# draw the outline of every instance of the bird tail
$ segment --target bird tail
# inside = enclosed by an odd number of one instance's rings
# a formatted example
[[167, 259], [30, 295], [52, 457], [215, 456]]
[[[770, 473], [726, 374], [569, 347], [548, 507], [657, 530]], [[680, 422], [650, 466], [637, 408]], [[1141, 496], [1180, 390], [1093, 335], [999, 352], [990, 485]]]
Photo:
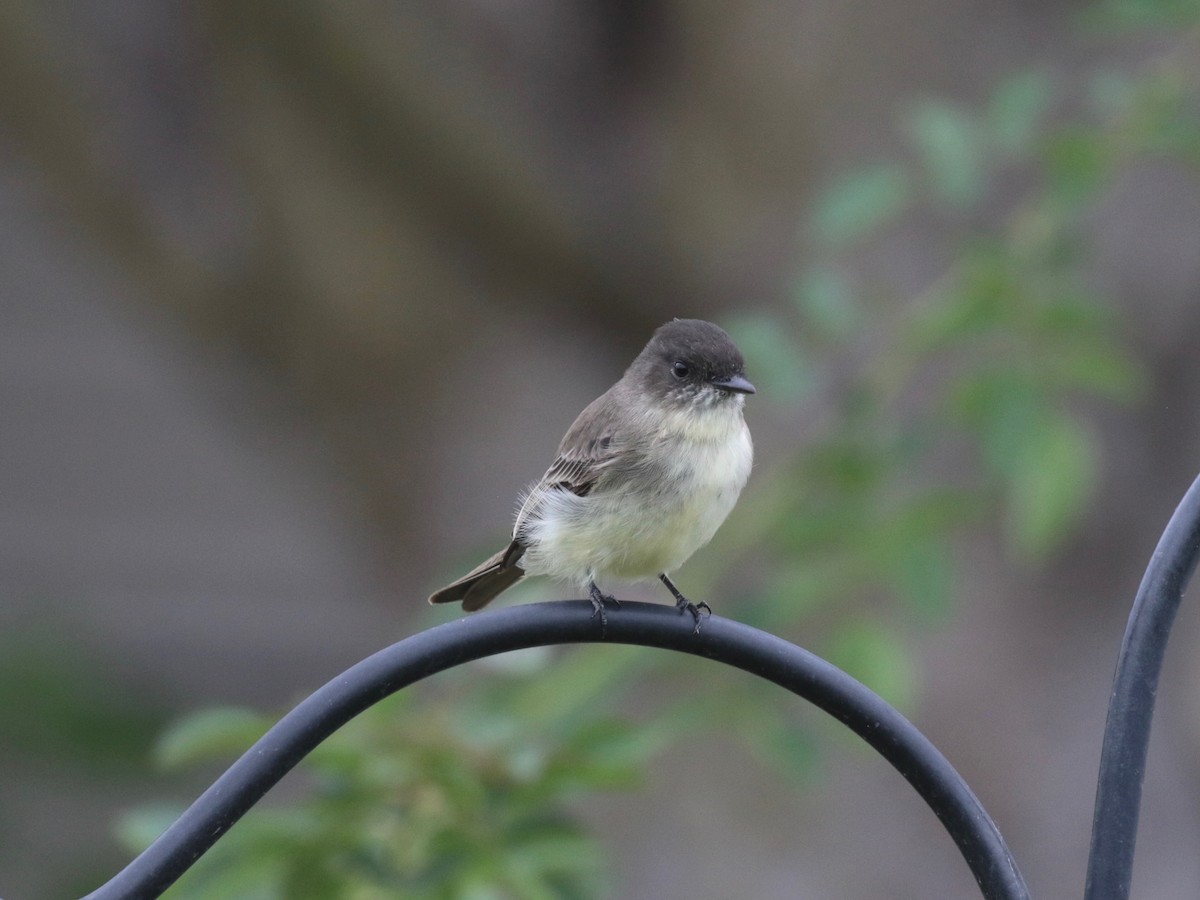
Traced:
[[467, 574], [429, 596], [429, 602], [433, 604], [457, 602], [461, 601], [464, 611], [470, 612], [480, 609], [523, 577], [525, 573], [517, 564], [525, 548], [514, 540], [508, 547], [489, 558]]

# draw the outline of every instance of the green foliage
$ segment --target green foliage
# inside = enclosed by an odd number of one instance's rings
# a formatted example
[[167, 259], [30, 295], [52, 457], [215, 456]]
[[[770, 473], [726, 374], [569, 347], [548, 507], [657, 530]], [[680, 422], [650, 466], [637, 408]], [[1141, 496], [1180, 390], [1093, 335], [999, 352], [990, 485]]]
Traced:
[[1103, 0], [1092, 13], [1092, 20], [1098, 24], [1113, 28], [1167, 28], [1176, 29], [1191, 26], [1200, 21], [1200, 0]]
[[895, 705], [908, 705], [914, 701], [916, 690], [916, 678], [913, 660], [884, 623], [863, 618], [847, 622], [835, 632], [828, 644], [827, 659], [865, 683], [878, 685], [881, 696]]
[[983, 128], [975, 116], [955, 105], [926, 99], [915, 105], [907, 117], [908, 132], [922, 163], [923, 175], [935, 197], [951, 208], [962, 209], [978, 200], [984, 188]]
[[[526, 677], [511, 679], [493, 672], [478, 696], [441, 697], [435, 703], [421, 693], [396, 696], [373, 707], [319, 747], [307, 761], [308, 799], [300, 805], [256, 808], [170, 892], [177, 897], [338, 898], [397, 896], [420, 898], [569, 898], [595, 896], [605, 882], [597, 849], [570, 816], [566, 803], [581, 792], [630, 786], [667, 737], [655, 726], [633, 728], [623, 720], [564, 707], [543, 714], [539, 728], [532, 730], [494, 701], [512, 699], [515, 686], [530, 683]], [[202, 712], [180, 723], [161, 740], [158, 756], [162, 764], [179, 767], [226, 759], [266, 731], [270, 719], [235, 709]], [[175, 817], [158, 808], [128, 816], [121, 833], [134, 849], [146, 845]]]
[[905, 209], [911, 195], [910, 178], [901, 166], [884, 164], [870, 167], [844, 177], [834, 184], [818, 202], [813, 218], [815, 233], [830, 244], [849, 241], [864, 235], [892, 220]]
[[854, 334], [861, 324], [862, 312], [858, 299], [848, 279], [831, 267], [816, 265], [804, 273], [798, 281], [793, 294], [798, 310], [815, 333], [827, 340], [842, 341]]
[[[729, 324], [761, 389], [750, 414], [776, 435], [795, 435], [795, 452], [756, 475], [719, 541], [684, 573], [693, 584], [745, 554], [754, 560], [733, 615], [802, 640], [896, 703], [914, 704], [921, 675], [908, 650], [908, 632], [946, 616], [961, 580], [958, 546], [966, 530], [985, 527], [1004, 537], [1016, 558], [1033, 564], [1058, 550], [1085, 509], [1102, 460], [1087, 413], [1099, 401], [1128, 402], [1139, 395], [1139, 371], [1117, 340], [1117, 320], [1088, 273], [1087, 216], [1125, 169], [1152, 159], [1198, 169], [1200, 149], [1195, 57], [1186, 36], [1143, 71], [1097, 73], [1080, 97], [1043, 72], [1021, 72], [1001, 81], [979, 108], [929, 98], [910, 105], [898, 124], [909, 155], [845, 174], [820, 196], [805, 231], [819, 259], [794, 277], [791, 303], [771, 312], [744, 313]], [[661, 689], [693, 662], [608, 647], [537, 655], [445, 675], [438, 688], [415, 690], [374, 708], [321, 747], [306, 766], [308, 794], [282, 808], [254, 810], [172, 894], [183, 897], [593, 897], [607, 884], [597, 849], [570, 816], [570, 801], [586, 792], [629, 788], [657, 753], [717, 724], [754, 758], [802, 782], [818, 754], [812, 730], [779, 693], [752, 679], [713, 679], [700, 691]], [[940, 257], [953, 262], [917, 296], [899, 283], [863, 283], [861, 256], [917, 212], [943, 224]], [[175, 766], [230, 756], [266, 724], [256, 716], [225, 711], [194, 718], [163, 739], [162, 760]], [[1172, 27], [1200, 17], [1195, 1], [1110, 0], [1101, 7], [1107, 26]], [[143, 844], [164, 820], [151, 811], [127, 820], [126, 836]], [[609, 711], [636, 689], [645, 720], [633, 724]]]
[[1002, 159], [1019, 158], [1032, 152], [1052, 97], [1052, 87], [1048, 78], [1040, 72], [1026, 71], [1010, 76], [999, 83], [993, 92], [985, 112], [985, 129], [990, 144]]
[[0, 718], [0, 747], [5, 755], [54, 760], [55, 764], [84, 771], [131, 774], [137, 771], [144, 748], [161, 724], [161, 717], [135, 698], [129, 688], [99, 674], [111, 668], [98, 659], [84, 657], [80, 648], [65, 641], [59, 636], [33, 634], [23, 630], [10, 632], [0, 642], [0, 706], [5, 712]]
[[238, 708], [219, 707], [200, 711], [177, 723], [159, 739], [155, 752], [155, 759], [160, 766], [169, 769], [180, 768], [238, 754], [265, 733], [271, 722], [268, 717]]
[[798, 403], [811, 389], [814, 376], [807, 362], [807, 352], [795, 343], [791, 336], [766, 317], [746, 315], [726, 323], [727, 329], [748, 358], [776, 359], [780, 364], [755, 374], [758, 390], [769, 392], [774, 396]]

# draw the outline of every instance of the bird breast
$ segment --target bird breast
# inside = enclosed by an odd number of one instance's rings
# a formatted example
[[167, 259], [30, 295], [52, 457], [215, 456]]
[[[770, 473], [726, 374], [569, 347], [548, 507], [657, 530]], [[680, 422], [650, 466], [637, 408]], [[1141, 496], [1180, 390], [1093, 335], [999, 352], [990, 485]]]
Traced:
[[528, 549], [522, 563], [529, 574], [548, 574], [584, 585], [592, 579], [642, 580], [673, 570], [709, 541], [733, 507], [749, 475], [754, 451], [739, 407], [729, 403], [730, 409], [709, 409], [699, 416], [685, 413], [669, 414], [658, 423], [653, 445], [631, 454], [631, 467], [606, 479], [583, 498], [566, 491], [548, 491], [537, 499], [537, 513], [527, 525]]

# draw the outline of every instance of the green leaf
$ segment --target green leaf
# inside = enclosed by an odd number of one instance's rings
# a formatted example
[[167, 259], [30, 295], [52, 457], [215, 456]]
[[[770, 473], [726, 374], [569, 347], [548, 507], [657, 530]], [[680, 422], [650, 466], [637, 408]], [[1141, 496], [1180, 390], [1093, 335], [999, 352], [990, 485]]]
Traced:
[[897, 635], [884, 624], [877, 621], [860, 620], [846, 623], [834, 637], [827, 650], [828, 659], [869, 687], [889, 702], [901, 708], [912, 705], [916, 696], [917, 680], [911, 656]]
[[1025, 372], [989, 369], [969, 374], [955, 387], [951, 400], [952, 408], [975, 433], [981, 443], [984, 459], [993, 471], [1007, 478], [1015, 478], [1022, 471], [1024, 447], [1029, 443], [1029, 435], [1044, 414], [1044, 399], [1039, 385]]
[[813, 217], [815, 232], [820, 239], [831, 244], [846, 243], [862, 237], [899, 215], [910, 201], [911, 189], [908, 174], [901, 166], [894, 164], [879, 164], [852, 173], [835, 182], [817, 202]]
[[927, 620], [944, 616], [949, 608], [952, 595], [954, 572], [953, 559], [943, 541], [927, 537], [910, 542], [899, 556], [898, 563], [894, 570], [895, 586], [900, 597], [913, 610]]
[[509, 863], [527, 867], [536, 872], [585, 870], [596, 866], [597, 848], [594, 841], [581, 834], [568, 832], [560, 827], [549, 833], [545, 832], [523, 837], [515, 845], [508, 848], [510, 856]]
[[1084, 202], [1093, 196], [1104, 186], [1111, 170], [1112, 152], [1109, 142], [1093, 131], [1080, 127], [1075, 127], [1063, 130], [1048, 143], [1046, 154], [1046, 165], [1051, 187], [1059, 199], [1071, 203]]
[[145, 806], [123, 814], [118, 821], [116, 831], [118, 840], [122, 847], [132, 853], [139, 853], [156, 840], [179, 816], [183, 811], [181, 807], [163, 804]]
[[179, 768], [201, 762], [223, 759], [239, 755], [246, 750], [268, 730], [272, 721], [259, 714], [240, 708], [211, 708], [195, 713], [174, 724], [160, 739], [155, 749], [155, 759], [164, 768]]
[[1028, 71], [1013, 75], [1001, 81], [992, 94], [986, 114], [986, 121], [992, 143], [999, 152], [1011, 156], [1026, 154], [1032, 148], [1044, 116], [1052, 98], [1052, 87], [1048, 78], [1042, 73]]
[[1083, 390], [1093, 395], [1121, 402], [1132, 402], [1144, 389], [1144, 374], [1125, 354], [1105, 342], [1090, 341], [1081, 345], [1067, 347], [1052, 361], [1057, 376], [1066, 387]]
[[1133, 105], [1138, 95], [1138, 83], [1129, 72], [1106, 70], [1095, 73], [1089, 86], [1089, 98], [1096, 111], [1107, 118], [1113, 119], [1125, 115]]
[[766, 592], [772, 603], [770, 620], [763, 623], [768, 629], [778, 628], [784, 623], [803, 619], [807, 615], [845, 595], [850, 585], [860, 580], [861, 572], [851, 569], [841, 554], [826, 553], [804, 556], [795, 560], [779, 562], [773, 569], [767, 581]]
[[1082, 515], [1090, 486], [1093, 482], [1096, 466], [1094, 445], [1090, 434], [1071, 418], [1046, 416], [1039, 420], [1037, 427], [1031, 430], [1019, 457], [1019, 464], [1008, 488], [1011, 516], [1011, 536], [1020, 551], [1032, 556], [1044, 555], [1058, 544]]
[[643, 768], [652, 757], [667, 747], [675, 735], [675, 727], [666, 725], [660, 720], [648, 723], [634, 723], [611, 719], [603, 719], [585, 725], [572, 740], [587, 757], [614, 767], [623, 767], [635, 772]]
[[622, 682], [637, 672], [638, 656], [633, 647], [612, 647], [600, 652], [578, 652], [557, 660], [555, 676], [530, 680], [510, 700], [509, 714], [528, 726], [558, 730], [587, 719], [603, 708], [605, 695], [620, 693]]
[[761, 712], [761, 708], [744, 707], [737, 731], [762, 762], [800, 786], [810, 781], [819, 756], [812, 735], [799, 723], [784, 715], [745, 715], [751, 713]]
[[949, 347], [963, 347], [968, 338], [995, 334], [1003, 329], [1012, 310], [1010, 305], [1015, 287], [1007, 272], [998, 267], [987, 272], [977, 270], [965, 272], [960, 282], [953, 289], [943, 290], [922, 310], [918, 310], [906, 324], [916, 346], [914, 352], [928, 354]]
[[960, 209], [979, 199], [984, 187], [983, 146], [978, 122], [964, 110], [950, 104], [936, 101], [925, 101], [916, 105], [906, 116], [907, 131], [922, 160], [927, 179], [940, 201], [953, 208]]
[[811, 325], [825, 337], [836, 340], [841, 340], [856, 333], [860, 327], [863, 314], [849, 281], [839, 272], [830, 267], [817, 265], [803, 274], [796, 285], [795, 300], [807, 324]]
[[811, 389], [814, 380], [806, 355], [776, 318], [765, 315], [746, 314], [731, 319], [726, 327], [747, 360], [747, 372], [761, 393], [782, 404], [798, 403]]

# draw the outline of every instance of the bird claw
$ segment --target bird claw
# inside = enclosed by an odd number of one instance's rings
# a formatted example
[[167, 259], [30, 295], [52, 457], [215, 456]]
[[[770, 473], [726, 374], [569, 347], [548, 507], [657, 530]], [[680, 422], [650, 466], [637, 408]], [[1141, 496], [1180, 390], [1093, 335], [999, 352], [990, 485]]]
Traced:
[[703, 617], [712, 615], [712, 610], [706, 602], [694, 603], [686, 598], [673, 583], [665, 573], [658, 576], [676, 599], [676, 608], [682, 611], [686, 611], [693, 616], [695, 625], [692, 634], [699, 634]]
[[593, 609], [591, 619], [599, 615], [602, 635], [606, 633], [607, 625], [606, 604], [610, 603], [619, 608], [621, 604], [619, 600], [611, 595], [604, 594], [593, 582], [589, 587], [589, 596]]
[[691, 614], [694, 619], [694, 623], [693, 634], [699, 634], [700, 632], [703, 619], [713, 614], [710, 607], [705, 601], [695, 603], [682, 596], [676, 601], [676, 608], [682, 612], [685, 611]]

